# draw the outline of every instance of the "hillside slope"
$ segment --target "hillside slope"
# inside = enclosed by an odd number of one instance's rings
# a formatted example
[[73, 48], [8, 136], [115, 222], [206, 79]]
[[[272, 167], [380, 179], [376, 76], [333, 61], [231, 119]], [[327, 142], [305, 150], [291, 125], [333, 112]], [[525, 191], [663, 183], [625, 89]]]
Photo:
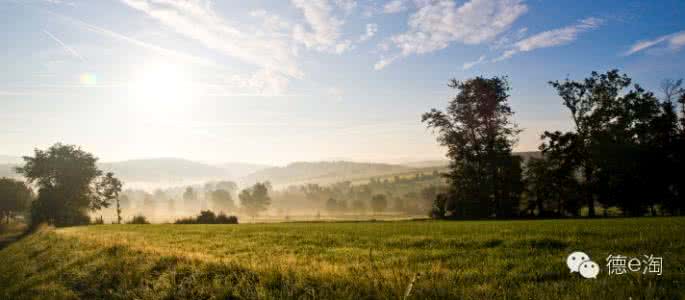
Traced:
[[331, 183], [339, 181], [366, 178], [408, 171], [410, 168], [404, 166], [387, 164], [373, 163], [361, 163], [342, 161], [335, 162], [300, 162], [292, 163], [284, 167], [274, 167], [261, 170], [240, 179], [242, 183], [250, 184], [259, 181], [269, 181], [274, 184], [316, 183]]

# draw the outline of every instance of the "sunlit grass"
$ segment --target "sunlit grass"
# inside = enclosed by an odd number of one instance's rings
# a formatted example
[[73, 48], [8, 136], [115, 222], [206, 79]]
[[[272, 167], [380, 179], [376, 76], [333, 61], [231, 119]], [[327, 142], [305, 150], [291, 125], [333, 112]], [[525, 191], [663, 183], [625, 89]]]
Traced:
[[[177, 298], [313, 298], [317, 299], [402, 298], [412, 278], [416, 278], [410, 297], [414, 299], [474, 298], [483, 299], [516, 298], [548, 299], [609, 298], [683, 298], [685, 279], [685, 218], [645, 218], [633, 219], [517, 221], [450, 222], [430, 221], [216, 225], [102, 225], [42, 231], [11, 245], [0, 253], [0, 298], [142, 298], [146, 299]], [[653, 254], [664, 258], [664, 275], [634, 273], [620, 276], [607, 276], [605, 259], [610, 254], [637, 256]], [[603, 269], [597, 280], [582, 279], [578, 274], [570, 274], [565, 265], [565, 257], [574, 250], [586, 251]]]

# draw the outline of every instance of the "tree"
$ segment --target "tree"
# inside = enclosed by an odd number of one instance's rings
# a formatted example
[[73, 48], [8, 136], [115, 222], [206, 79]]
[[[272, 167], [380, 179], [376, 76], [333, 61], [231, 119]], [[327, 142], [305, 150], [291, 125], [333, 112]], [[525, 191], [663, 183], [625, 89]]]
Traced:
[[434, 199], [432, 207], [430, 213], [430, 217], [436, 219], [441, 219], [445, 217], [446, 213], [446, 207], [448, 198], [447, 194], [446, 194], [440, 193], [442, 194], [437, 194]]
[[506, 217], [515, 214], [521, 190], [520, 175], [521, 170], [519, 158], [512, 156], [512, 148], [520, 131], [511, 120], [513, 113], [507, 102], [510, 88], [507, 79], [503, 77], [484, 78], [477, 77], [463, 82], [454, 79], [449, 82], [448, 87], [458, 90], [456, 97], [450, 101], [445, 112], [433, 109], [423, 115], [422, 120], [428, 127], [437, 131], [439, 144], [447, 147], [447, 156], [450, 160], [449, 171], [446, 175], [450, 184], [447, 204], [452, 215], [464, 218], [482, 218], [491, 216]]
[[24, 166], [16, 168], [17, 172], [25, 176], [28, 183], [35, 183], [38, 187], [38, 196], [31, 206], [31, 219], [34, 224], [45, 222], [59, 226], [83, 224], [89, 223], [88, 211], [95, 211], [110, 205], [109, 200], [97, 192], [98, 179], [103, 173], [96, 166], [97, 158], [73, 145], [65, 145], [58, 143], [45, 150], [36, 149], [33, 157], [26, 156], [23, 158], [25, 162]]
[[184, 205], [183, 205], [186, 210], [192, 209], [196, 208], [195, 207], [197, 196], [195, 192], [192, 187], [187, 187], [184, 192], [183, 195]]
[[527, 194], [528, 206], [532, 213], [537, 212], [537, 216], [554, 216], [567, 215], [577, 216], [580, 210], [577, 193], [580, 186], [571, 168], [565, 168], [553, 160], [548, 159], [544, 158], [531, 158], [526, 165], [524, 174], [527, 187], [526, 194]]
[[262, 211], [265, 211], [271, 203], [271, 200], [268, 194], [268, 188], [266, 184], [258, 182], [250, 188], [242, 190], [239, 196], [240, 201], [242, 206], [246, 213], [254, 218]]
[[595, 204], [599, 201], [604, 207], [620, 206], [627, 215], [641, 215], [647, 207], [651, 206], [650, 199], [663, 198], [666, 191], [665, 184], [671, 180], [661, 177], [658, 169], [668, 166], [667, 152], [660, 152], [662, 148], [661, 144], [668, 143], [664, 135], [669, 136], [675, 125], [669, 102], [660, 103], [656, 97], [636, 84], [632, 86], [632, 80], [625, 74], [621, 75], [616, 69], [603, 74], [592, 72], [591, 76], [582, 81], [567, 80], [550, 82], [563, 100], [564, 105], [568, 108], [575, 126], [574, 131], [564, 132], [545, 132], [543, 136], [544, 141], [540, 148], [546, 157], [565, 167], [570, 166], [582, 176], [580, 193], [587, 205], [589, 217], [595, 216]]
[[685, 93], [685, 89], [682, 87], [683, 79], [674, 80], [672, 79], [666, 79], [661, 82], [661, 88], [664, 95], [664, 102], [673, 102], [679, 98], [679, 97]]
[[4, 178], [0, 178], [0, 221], [4, 218], [8, 224], [11, 219], [29, 206], [32, 196], [32, 190], [22, 182], [12, 179], [2, 177]]
[[335, 198], [329, 198], [326, 203], [326, 208], [329, 213], [333, 213], [337, 211], [339, 207], [338, 208], [338, 203]]
[[232, 210], [236, 207], [229, 191], [221, 189], [217, 189], [210, 193], [210, 200], [212, 204], [213, 209], [220, 211], [227, 211]]
[[121, 209], [119, 199], [119, 195], [122, 189], [122, 182], [114, 176], [113, 172], [107, 172], [100, 180], [96, 185], [96, 191], [97, 193], [105, 203], [111, 203], [112, 201], [116, 201], [117, 223], [121, 224], [122, 219], [121, 214]]
[[372, 197], [371, 202], [371, 207], [374, 213], [382, 212], [386, 209], [388, 204], [386, 195], [381, 194], [377, 194]]
[[357, 199], [352, 201], [352, 209], [356, 212], [361, 212], [365, 210], [366, 208], [365, 202], [359, 199]]

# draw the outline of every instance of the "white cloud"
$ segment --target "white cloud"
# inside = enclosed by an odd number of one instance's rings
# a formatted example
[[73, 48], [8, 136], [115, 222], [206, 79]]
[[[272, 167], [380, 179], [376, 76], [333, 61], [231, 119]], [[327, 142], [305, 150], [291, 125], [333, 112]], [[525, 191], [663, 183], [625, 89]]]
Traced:
[[466, 44], [478, 44], [492, 40], [501, 33], [509, 29], [515, 21], [527, 11], [527, 7], [522, 0], [470, 0], [460, 6], [456, 5], [454, 1], [448, 0], [416, 0], [418, 10], [410, 16], [408, 23], [409, 28], [407, 32], [391, 37], [392, 43], [400, 52], [378, 62], [375, 66], [376, 69], [381, 69], [396, 59], [414, 54], [425, 54], [443, 49], [456, 42]]
[[536, 49], [552, 47], [568, 44], [576, 40], [579, 34], [595, 29], [602, 25], [604, 21], [601, 19], [591, 17], [579, 21], [577, 24], [557, 29], [542, 32], [521, 40], [520, 40], [512, 45], [499, 57], [493, 60], [492, 62], [504, 60], [510, 58], [514, 55], [523, 52], [528, 52]]
[[391, 14], [398, 13], [404, 11], [408, 9], [406, 5], [405, 0], [394, 0], [387, 3], [383, 6], [383, 12], [387, 14]]
[[300, 24], [295, 25], [293, 32], [294, 39], [309, 48], [319, 51], [326, 52], [341, 53], [351, 48], [346, 45], [346, 41], [341, 42], [338, 40], [341, 35], [341, 28], [344, 23], [342, 20], [333, 15], [333, 6], [326, 0], [292, 0], [293, 5], [302, 11], [307, 22], [311, 30]]
[[463, 64], [463, 68], [464, 70], [469, 69], [476, 65], [481, 64], [485, 62], [486, 57], [485, 55], [481, 55], [478, 60], [470, 62], [467, 62]]
[[302, 73], [296, 63], [295, 57], [288, 40], [271, 35], [257, 34], [260, 32], [249, 32], [245, 29], [234, 26], [225, 21], [212, 10], [211, 1], [203, 0], [190, 1], [174, 0], [157, 1], [153, 0], [121, 0], [128, 5], [142, 12], [185, 37], [199, 41], [206, 47], [220, 52], [226, 55], [240, 60], [246, 63], [258, 66], [266, 70], [278, 72], [293, 77], [302, 77]]
[[370, 39], [377, 33], [378, 29], [378, 25], [374, 23], [369, 23], [371, 24], [366, 24], [366, 30], [365, 34], [360, 37], [358, 41], [362, 42], [366, 41]]
[[667, 48], [675, 51], [681, 49], [685, 44], [685, 31], [678, 32], [662, 36], [656, 38], [651, 40], [645, 40], [639, 41], [632, 45], [630, 49], [623, 54], [627, 56], [634, 54], [655, 46], [658, 45], [666, 44]]

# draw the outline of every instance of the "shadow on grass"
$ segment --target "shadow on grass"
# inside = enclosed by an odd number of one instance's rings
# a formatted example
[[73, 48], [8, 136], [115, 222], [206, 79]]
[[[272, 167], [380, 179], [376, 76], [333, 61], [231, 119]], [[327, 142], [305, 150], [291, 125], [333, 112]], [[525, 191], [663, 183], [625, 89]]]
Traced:
[[31, 233], [26, 225], [22, 223], [14, 223], [10, 224], [4, 224], [0, 225], [0, 250], [4, 249], [11, 244], [27, 236]]

